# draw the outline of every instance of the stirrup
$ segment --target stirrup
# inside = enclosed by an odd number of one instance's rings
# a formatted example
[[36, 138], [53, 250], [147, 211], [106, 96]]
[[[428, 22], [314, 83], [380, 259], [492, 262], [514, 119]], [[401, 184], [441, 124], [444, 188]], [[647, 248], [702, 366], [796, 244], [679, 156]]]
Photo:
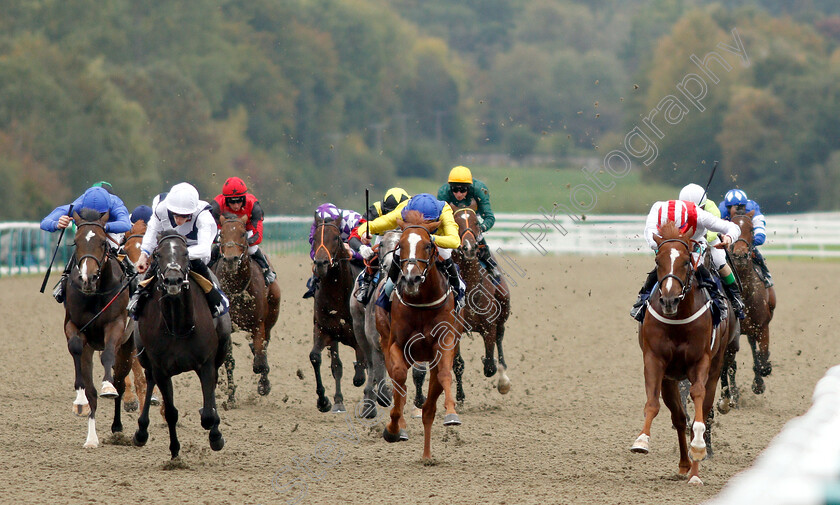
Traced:
[[67, 276], [63, 274], [54, 289], [52, 295], [58, 303], [63, 303], [65, 299], [64, 282]]

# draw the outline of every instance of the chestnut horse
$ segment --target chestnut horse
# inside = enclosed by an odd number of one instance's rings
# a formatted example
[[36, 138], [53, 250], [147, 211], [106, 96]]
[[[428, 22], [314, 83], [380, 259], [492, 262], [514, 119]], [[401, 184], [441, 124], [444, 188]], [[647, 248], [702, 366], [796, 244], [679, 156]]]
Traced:
[[95, 424], [95, 416], [97, 408], [97, 396], [93, 381], [93, 354], [95, 350], [102, 351], [100, 358], [105, 371], [100, 396], [115, 399], [115, 416], [110, 430], [114, 433], [122, 431], [120, 404], [125, 387], [124, 379], [129, 372], [131, 355], [134, 348], [134, 342], [127, 330], [128, 278], [124, 275], [114, 251], [109, 244], [105, 226], [109, 218], [109, 213], [101, 214], [91, 209], [83, 209], [80, 213], [74, 213], [73, 218], [77, 227], [75, 235], [75, 264], [67, 280], [64, 329], [69, 349], [74, 361], [76, 399], [73, 406], [74, 413], [81, 416], [88, 409], [88, 433], [84, 448], [95, 448], [99, 444]]
[[[366, 365], [364, 352], [358, 344], [353, 325], [353, 320], [350, 310], [350, 301], [356, 277], [362, 268], [350, 264], [350, 256], [344, 246], [340, 231], [341, 221], [325, 220], [316, 215], [315, 221], [313, 270], [320, 280], [314, 298], [313, 327], [313, 347], [309, 355], [315, 373], [317, 400], [317, 408], [322, 412], [331, 411], [335, 413], [345, 412], [340, 383], [343, 373], [343, 366], [339, 356], [339, 343], [344, 344], [354, 349], [356, 357], [353, 385], [360, 388], [365, 382]], [[321, 352], [326, 347], [330, 347], [331, 369], [336, 386], [333, 407], [325, 394], [325, 390], [321, 377]]]
[[[213, 268], [223, 290], [229, 298], [231, 318], [234, 324], [241, 330], [249, 332], [252, 341], [250, 346], [254, 356], [253, 373], [261, 375], [257, 390], [260, 395], [265, 396], [270, 392], [271, 387], [268, 377], [269, 367], [267, 359], [267, 348], [271, 336], [270, 332], [279, 317], [280, 291], [279, 281], [275, 280], [271, 285], [266, 286], [264, 277], [258, 264], [250, 258], [246, 226], [248, 215], [225, 214], [220, 216], [219, 247], [220, 257]], [[225, 357], [228, 383], [228, 405], [233, 404], [235, 388], [233, 384], [233, 355]]]
[[[710, 297], [698, 286], [695, 276], [695, 265], [692, 256], [691, 230], [682, 233], [670, 220], [659, 228], [659, 236], [654, 236], [657, 245], [656, 262], [658, 283], [651, 296], [646, 317], [639, 327], [639, 343], [643, 353], [646, 397], [644, 426], [630, 450], [637, 453], [648, 453], [652, 421], [660, 410], [660, 395], [671, 412], [671, 422], [677, 433], [680, 453], [679, 474], [689, 474], [689, 483], [702, 484], [699, 475], [699, 463], [707, 455], [707, 445], [711, 449], [711, 430], [715, 393], [723, 362], [725, 350], [734, 337], [732, 330], [735, 318], [732, 310], [727, 311], [728, 315], [717, 327], [713, 326]], [[678, 383], [686, 378], [691, 382], [690, 394], [695, 408], [690, 450], [686, 442], [686, 430], [687, 416], [680, 398]]]
[[175, 459], [181, 450], [176, 431], [178, 412], [174, 404], [172, 377], [191, 370], [199, 376], [203, 395], [203, 407], [199, 411], [202, 428], [209, 431], [209, 442], [212, 450], [217, 451], [224, 447], [224, 439], [219, 429], [220, 420], [216, 407], [215, 392], [219, 368], [228, 352], [231, 326], [229, 313], [213, 319], [200, 283], [190, 275], [190, 264], [186, 239], [172, 229], [161, 233], [153, 258], [155, 267], [154, 279], [155, 285], [150, 298], [137, 313], [138, 336], [138, 357], [146, 372], [147, 396], [133, 441], [136, 446], [144, 446], [148, 439], [150, 398], [153, 386], [158, 385], [163, 398], [164, 414], [169, 429], [171, 458]]
[[408, 211], [404, 221], [397, 220], [403, 232], [399, 242], [401, 275], [394, 292], [395, 299], [390, 315], [381, 307], [376, 307], [376, 323], [388, 372], [393, 382], [394, 399], [389, 422], [385, 427], [382, 437], [388, 442], [404, 441], [408, 439], [403, 411], [407, 395], [405, 387], [409, 368], [417, 362], [430, 362], [430, 375], [428, 397], [423, 406], [424, 441], [423, 460], [431, 460], [431, 430], [440, 394], [444, 394], [445, 415], [443, 426], [456, 426], [462, 424], [455, 410], [455, 400], [451, 394], [452, 370], [457, 341], [463, 328], [455, 319], [454, 300], [447, 278], [436, 266], [437, 249], [430, 235], [440, 226], [440, 222], [426, 223], [418, 211]]
[[775, 291], [773, 287], [766, 287], [759, 274], [753, 260], [755, 248], [753, 244], [754, 236], [753, 222], [754, 210], [747, 213], [735, 213], [730, 220], [741, 228], [741, 236], [730, 247], [733, 267], [742, 285], [742, 293], [746, 307], [745, 318], [741, 323], [741, 332], [747, 335], [754, 359], [754, 378], [752, 389], [755, 394], [761, 394], [766, 390], [763, 378], [770, 375], [772, 370], [769, 347], [770, 340], [769, 327], [776, 305]]
[[[136, 357], [136, 349], [132, 352], [131, 363], [131, 374], [125, 378], [126, 391], [123, 399], [124, 409], [128, 412], [142, 410], [145, 401], [146, 383], [145, 376], [142, 367]], [[142, 240], [148, 224], [143, 220], [137, 220], [123, 237], [122, 246], [130, 262], [135, 265], [140, 258]], [[153, 405], [157, 405], [160, 399], [153, 394], [151, 400]], [[129, 324], [133, 332], [136, 327], [135, 321], [130, 319]], [[134, 383], [132, 392], [132, 375]]]

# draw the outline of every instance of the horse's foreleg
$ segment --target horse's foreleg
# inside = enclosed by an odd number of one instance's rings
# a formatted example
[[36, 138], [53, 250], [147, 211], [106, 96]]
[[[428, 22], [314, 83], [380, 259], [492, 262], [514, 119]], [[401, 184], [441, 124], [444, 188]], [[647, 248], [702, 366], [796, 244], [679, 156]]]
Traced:
[[[139, 410], [142, 410], [145, 404], [147, 383], [145, 377], [145, 373], [136, 355], [136, 349], [132, 352], [131, 367], [134, 383], [134, 391], [137, 398]], [[126, 387], [128, 390], [131, 386], [127, 375], [126, 380]], [[132, 409], [125, 408], [128, 411], [132, 411]]]
[[411, 417], [416, 418], [421, 416], [420, 411], [426, 401], [426, 397], [423, 393], [423, 387], [428, 367], [428, 363], [421, 364], [416, 362], [412, 364], [412, 379], [415, 386], [414, 412]]
[[[763, 394], [766, 388], [762, 374], [763, 369], [761, 352], [756, 337], [752, 334], [748, 334], [748, 341], [750, 345], [753, 357], [753, 365], [754, 379], [752, 389], [755, 394]], [[752, 327], [749, 331], [755, 331]]]
[[309, 356], [310, 361], [313, 367], [316, 383], [317, 407], [320, 412], [325, 412], [329, 411], [331, 407], [331, 403], [325, 395], [325, 389], [322, 381], [320, 368], [322, 360], [321, 355], [323, 348], [323, 336], [316, 325], [314, 332], [314, 344]]
[[76, 326], [68, 320], [65, 324], [65, 332], [67, 336], [67, 342], [68, 348], [74, 363], [74, 389], [76, 393], [76, 397], [73, 403], [73, 413], [80, 417], [89, 416], [90, 412], [89, 402], [88, 402], [85, 391], [85, 383], [82, 373], [82, 357], [85, 346], [85, 342], [82, 337], [78, 333]]
[[94, 448], [98, 447], [98, 437], [96, 432], [95, 419], [98, 397], [93, 382], [93, 348], [85, 344], [81, 358], [81, 373], [84, 385], [85, 395], [90, 408], [90, 413], [88, 417], [88, 431], [86, 441], [83, 447], [88, 448]]
[[769, 358], [770, 354], [769, 347], [769, 342], [770, 338], [769, 331], [769, 322], [766, 322], [761, 325], [760, 329], [756, 337], [759, 352], [758, 353], [761, 359], [761, 363], [759, 372], [762, 377], [766, 377], [770, 375], [772, 371], [772, 365]]
[[499, 366], [499, 377], [497, 387], [498, 391], [502, 394], [507, 394], [510, 390], [511, 386], [511, 382], [506, 372], [508, 368], [505, 361], [504, 356], [502, 343], [504, 338], [505, 331], [504, 320], [499, 320], [496, 324], [496, 345], [498, 354]]
[[177, 437], [176, 427], [179, 415], [177, 410], [174, 405], [174, 395], [171, 377], [156, 377], [156, 381], [161, 392], [165, 413], [165, 418], [169, 429], [170, 441], [170, 451], [172, 460], [179, 456], [180, 444]]
[[152, 404], [151, 399], [155, 385], [153, 374], [149, 371], [144, 371], [146, 382], [146, 392], [140, 416], [138, 418], [138, 428], [133, 438], [133, 444], [137, 446], [144, 446], [148, 439], [149, 413]]
[[[459, 417], [455, 409], [455, 399], [452, 393], [452, 371], [457, 345], [454, 340], [456, 337], [451, 334], [447, 334], [444, 338], [444, 343], [436, 342], [434, 348], [436, 354], [440, 352], [441, 358], [436, 367], [437, 379], [443, 392], [444, 398], [445, 415], [443, 425], [446, 426], [457, 426], [461, 424]], [[432, 400], [430, 396], [425, 403], [429, 403]]]
[[235, 408], [235, 395], [236, 387], [234, 381], [234, 375], [235, 363], [232, 351], [232, 346], [230, 341], [223, 352], [225, 353], [225, 358], [223, 362], [226, 374], [227, 386], [227, 399], [224, 405], [227, 408]]
[[664, 365], [661, 360], [653, 356], [648, 352], [644, 352], [644, 372], [646, 396], [647, 400], [645, 404], [644, 413], [645, 418], [642, 430], [631, 447], [632, 452], [648, 454], [649, 450], [651, 427], [653, 420], [659, 412], [660, 406], [660, 396], [662, 381], [664, 374]]
[[123, 427], [121, 421], [121, 401], [126, 388], [125, 380], [131, 369], [131, 365], [133, 358], [134, 345], [132, 340], [127, 340], [117, 351], [116, 359], [114, 367], [114, 373], [115, 385], [118, 395], [115, 399], [115, 413], [113, 422], [111, 428], [112, 433], [123, 432]]
[[666, 406], [670, 410], [672, 425], [677, 433], [678, 438], [680, 458], [679, 465], [679, 474], [684, 475], [690, 471], [691, 465], [691, 461], [689, 460], [685, 429], [687, 422], [687, 415], [684, 409], [682, 400], [680, 383], [665, 378], [662, 382], [662, 398]]
[[267, 358], [267, 341], [265, 338], [265, 328], [264, 324], [260, 324], [257, 328], [253, 330], [252, 339], [254, 346], [254, 358], [253, 369], [254, 373], [261, 375], [258, 384], [258, 393], [262, 396], [269, 394], [271, 387], [270, 382], [268, 377], [269, 369]]
[[114, 386], [113, 369], [116, 359], [117, 347], [123, 335], [123, 331], [125, 327], [125, 323], [117, 320], [109, 323], [104, 327], [104, 348], [101, 353], [100, 360], [104, 369], [103, 382], [100, 392], [100, 396], [104, 398], [119, 398], [119, 394], [116, 387]]
[[339, 342], [335, 340], [329, 348], [331, 360], [331, 372], [335, 382], [334, 406], [331, 411], [334, 413], [341, 413], [347, 411], [343, 403], [343, 395], [340, 382], [343, 375], [343, 365], [339, 356]]
[[706, 455], [705, 433], [706, 427], [704, 422], [708, 409], [713, 404], [714, 388], [708, 389], [709, 381], [713, 386], [719, 378], [719, 375], [711, 378], [709, 373], [710, 359], [705, 355], [688, 375], [692, 383], [690, 393], [695, 409], [694, 421], [692, 427], [693, 434], [690, 445], [690, 457], [695, 461], [701, 461]]
[[219, 429], [220, 419], [216, 408], [215, 393], [218, 370], [210, 362], [206, 362], [197, 372], [201, 384], [203, 396], [203, 407], [200, 411], [201, 425], [206, 430], [210, 430], [209, 437], [209, 442], [212, 450], [216, 451], [221, 450], [224, 446], [225, 441]]
[[452, 370], [455, 376], [456, 382], [456, 400], [459, 405], [463, 405], [465, 398], [465, 392], [463, 386], [463, 376], [465, 369], [465, 363], [460, 352], [460, 345], [458, 345], [455, 350], [455, 354], [452, 367]]
[[436, 404], [439, 397], [443, 391], [443, 387], [440, 382], [439, 377], [440, 366], [432, 368], [430, 371], [428, 395], [428, 399], [423, 406], [422, 415], [424, 430], [424, 445], [422, 458], [425, 460], [431, 460], [431, 431], [436, 411]]
[[492, 377], [496, 374], [497, 368], [495, 358], [496, 334], [494, 325], [490, 325], [490, 329], [485, 329], [482, 333], [485, 346], [485, 355], [482, 359], [485, 377]]
[[403, 411], [407, 397], [406, 384], [408, 372], [408, 366], [405, 361], [402, 350], [395, 344], [389, 347], [385, 352], [390, 356], [387, 361], [388, 367], [388, 372], [394, 384], [393, 405], [390, 414], [390, 422], [386, 424], [383, 433], [383, 437], [388, 443], [408, 440], [407, 432], [405, 429], [406, 423], [403, 415]]

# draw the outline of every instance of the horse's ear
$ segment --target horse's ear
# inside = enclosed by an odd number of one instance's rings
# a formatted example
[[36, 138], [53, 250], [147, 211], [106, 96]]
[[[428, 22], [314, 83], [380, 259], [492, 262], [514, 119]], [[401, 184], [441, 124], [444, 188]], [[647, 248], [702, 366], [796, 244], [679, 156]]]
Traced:
[[745, 214], [751, 218], [753, 218], [755, 214], [755, 210], [752, 210]]
[[475, 199], [471, 199], [469, 206], [473, 211], [477, 211], [478, 207], [478, 204], [476, 200]]
[[78, 224], [83, 221], [78, 213], [78, 212], [74, 211], [72, 217], [72, 218], [78, 226]]
[[244, 215], [238, 216], [238, 219], [241, 223], [246, 224], [248, 221], [248, 215], [246, 214], [242, 214]]
[[227, 220], [227, 219], [223, 214], [219, 216], [219, 223], [220, 225], [224, 225], [224, 224]]
[[655, 233], [654, 233], [652, 237], [657, 246], [657, 248], [659, 248], [664, 239], [663, 240], [662, 236]]
[[407, 223], [400, 218], [397, 218], [397, 224], [400, 228], [402, 230], [406, 229]]
[[104, 226], [108, 221], [110, 217], [110, 213], [111, 212], [107, 211], [106, 212], [102, 214], [99, 220], [100, 223]]
[[440, 225], [440, 221], [436, 221], [432, 222], [427, 222], [423, 224], [423, 227], [431, 234], [435, 233], [433, 232], [438, 229]]

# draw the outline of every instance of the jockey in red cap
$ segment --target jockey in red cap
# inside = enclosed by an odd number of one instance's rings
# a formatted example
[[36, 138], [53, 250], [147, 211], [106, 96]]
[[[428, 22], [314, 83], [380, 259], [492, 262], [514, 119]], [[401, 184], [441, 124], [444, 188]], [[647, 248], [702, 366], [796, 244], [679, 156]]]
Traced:
[[[258, 247], [263, 238], [263, 222], [264, 214], [257, 198], [249, 192], [244, 182], [240, 177], [229, 177], [224, 184], [222, 193], [215, 197], [211, 204], [211, 211], [218, 225], [221, 214], [230, 213], [240, 216], [248, 216], [246, 227], [248, 234], [249, 253], [261, 268], [265, 277], [266, 286], [272, 284], [276, 278], [276, 274], [272, 270], [264, 254]], [[214, 245], [211, 261], [211, 266], [218, 258], [218, 247]]]

